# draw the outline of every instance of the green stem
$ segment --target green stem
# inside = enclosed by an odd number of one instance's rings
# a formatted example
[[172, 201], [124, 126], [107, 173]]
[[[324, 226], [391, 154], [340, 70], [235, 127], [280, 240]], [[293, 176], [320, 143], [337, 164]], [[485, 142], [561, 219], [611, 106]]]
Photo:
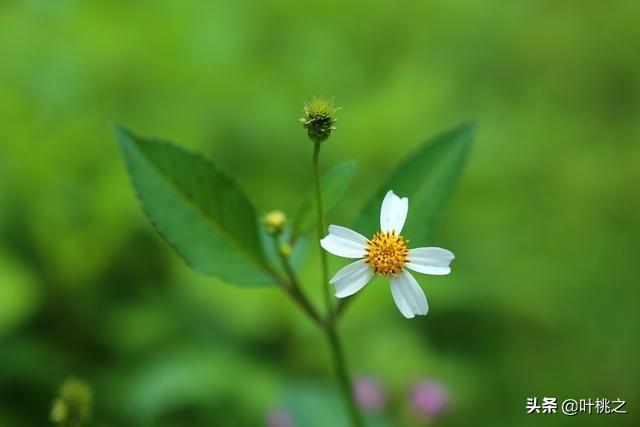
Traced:
[[282, 287], [299, 306], [311, 317], [313, 321], [321, 327], [323, 327], [325, 323], [304, 293], [303, 293], [296, 275], [288, 257], [281, 250], [278, 236], [274, 234], [272, 237], [275, 249], [281, 261], [288, 278], [289, 282], [281, 281]]
[[340, 299], [334, 308], [333, 313], [334, 320], [337, 322], [341, 317], [346, 309], [352, 303], [355, 298], [357, 294], [355, 294], [348, 298]]
[[[325, 301], [326, 311], [326, 321], [324, 324], [324, 329], [330, 348], [336, 375], [341, 390], [348, 409], [352, 427], [364, 427], [362, 416], [356, 404], [344, 354], [335, 326], [328, 274], [328, 265], [326, 252], [320, 247], [321, 272], [322, 276], [322, 287]], [[326, 230], [323, 207], [319, 165], [320, 143], [314, 143], [313, 162], [313, 169], [315, 189], [318, 242], [323, 238]]]
[[352, 427], [364, 427], [362, 416], [356, 403], [348, 371], [346, 362], [340, 341], [333, 322], [330, 318], [325, 326], [325, 331], [330, 347], [334, 364], [335, 372], [346, 403], [351, 421]]
[[[323, 238], [326, 231], [323, 206], [321, 185], [320, 180], [320, 174], [319, 161], [320, 147], [321, 143], [314, 143], [313, 162], [313, 170], [315, 191], [316, 205], [317, 228], [318, 242]], [[328, 264], [326, 252], [320, 247], [320, 256], [322, 275], [322, 281], [321, 285], [323, 290], [326, 311], [329, 318], [333, 317], [333, 313], [330, 290], [329, 287], [328, 268]]]

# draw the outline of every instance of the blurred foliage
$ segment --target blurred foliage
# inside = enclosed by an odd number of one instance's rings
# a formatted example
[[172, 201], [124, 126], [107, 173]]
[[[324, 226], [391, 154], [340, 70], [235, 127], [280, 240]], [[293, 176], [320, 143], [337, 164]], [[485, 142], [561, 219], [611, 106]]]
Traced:
[[80, 427], [87, 424], [90, 420], [93, 396], [90, 387], [80, 379], [72, 377], [64, 382], [60, 388], [58, 395], [53, 404], [50, 415], [51, 421], [61, 426], [72, 427]]
[[[191, 273], [147, 224], [130, 188], [111, 125], [117, 123], [203, 151], [238, 182], [262, 211], [281, 209], [291, 217], [309, 185], [311, 146], [298, 120], [304, 100], [315, 94], [333, 96], [340, 109], [338, 127], [323, 147], [324, 169], [351, 158], [359, 163], [354, 182], [328, 219], [334, 223], [348, 223], [398, 161], [426, 138], [470, 118], [479, 124], [474, 152], [453, 199], [429, 243], [451, 249], [457, 256], [451, 276], [420, 278], [432, 308], [426, 318], [407, 321], [396, 310], [383, 281], [375, 280], [350, 308], [341, 327], [352, 370], [378, 378], [390, 393], [388, 420], [404, 420], [408, 390], [423, 376], [435, 377], [450, 386], [454, 407], [437, 425], [527, 425], [634, 426], [640, 421], [631, 403], [625, 416], [525, 416], [525, 397], [640, 399], [638, 326], [637, 245], [640, 240], [640, 120], [640, 4], [636, 1], [501, 2], [460, 0], [428, 2], [325, 2], [320, 9], [302, 2], [94, 1], [6, 0], [0, 3], [0, 370], [0, 426], [44, 426], [59, 384], [72, 373], [85, 378], [94, 391], [93, 426], [261, 426], [270, 407], [288, 405], [292, 383], [310, 392], [297, 394], [298, 402], [331, 400], [332, 381], [325, 344], [309, 322], [275, 288], [239, 289]], [[308, 290], [319, 299], [315, 255], [303, 264]], [[343, 264], [332, 258], [332, 272]]]

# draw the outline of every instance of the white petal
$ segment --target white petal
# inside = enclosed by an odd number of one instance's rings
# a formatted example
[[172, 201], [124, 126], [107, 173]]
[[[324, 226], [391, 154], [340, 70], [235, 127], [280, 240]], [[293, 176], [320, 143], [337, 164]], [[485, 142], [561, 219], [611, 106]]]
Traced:
[[392, 295], [397, 306], [400, 311], [404, 317], [408, 318], [412, 318], [415, 316], [412, 310], [401, 293], [396, 279], [392, 277], [391, 282], [391, 289]]
[[320, 243], [323, 248], [334, 255], [349, 258], [362, 258], [366, 252], [367, 239], [358, 233], [347, 228], [334, 225], [329, 225], [329, 233], [325, 238], [321, 239]]
[[365, 260], [359, 260], [348, 265], [339, 270], [330, 282], [335, 288], [335, 293], [336, 297], [341, 298], [349, 296], [357, 292], [365, 286], [370, 281], [374, 274], [373, 270], [365, 263]]
[[425, 247], [423, 248], [416, 248], [409, 251], [406, 267], [418, 272], [426, 274], [439, 275], [444, 275], [449, 274], [451, 270], [449, 266], [451, 262], [455, 257], [451, 251], [436, 247]]
[[397, 234], [400, 234], [406, 220], [408, 209], [408, 199], [398, 197], [391, 189], [386, 195], [381, 206], [380, 223], [381, 230], [384, 232], [393, 231]]
[[428, 311], [428, 305], [426, 297], [420, 286], [415, 279], [409, 272], [405, 270], [397, 276], [391, 278], [391, 289], [394, 300], [398, 308], [406, 318], [412, 318], [416, 315], [426, 315]]
[[330, 234], [364, 245], [368, 244], [368, 239], [362, 235], [348, 228], [340, 226], [334, 225], [330, 225], [328, 229]]

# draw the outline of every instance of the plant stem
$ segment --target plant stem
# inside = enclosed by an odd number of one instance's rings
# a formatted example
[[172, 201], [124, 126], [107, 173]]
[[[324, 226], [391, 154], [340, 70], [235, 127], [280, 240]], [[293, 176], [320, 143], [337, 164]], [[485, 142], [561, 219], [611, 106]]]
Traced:
[[313, 307], [309, 301], [306, 297], [298, 288], [294, 286], [284, 287], [285, 290], [292, 298], [312, 319], [315, 323], [322, 327], [325, 322], [322, 318]]
[[272, 235], [272, 240], [274, 244], [274, 247], [281, 261], [288, 278], [289, 282], [280, 281], [283, 288], [290, 296], [320, 327], [324, 326], [325, 322], [302, 291], [295, 273], [288, 257], [284, 255], [280, 247], [279, 240], [277, 235]]
[[325, 326], [325, 331], [331, 350], [336, 375], [345, 401], [346, 400], [352, 427], [364, 427], [362, 417], [355, 401], [351, 381], [348, 372], [347, 366], [341, 344], [332, 319], [329, 319]]
[[281, 252], [277, 235], [272, 235], [272, 241], [281, 261], [288, 278], [289, 282], [280, 280], [283, 288], [292, 298], [315, 322], [324, 332], [327, 338], [329, 344], [337, 378], [348, 408], [351, 421], [353, 427], [363, 427], [362, 419], [354, 399], [350, 380], [341, 344], [337, 335], [336, 328], [333, 318], [329, 317], [326, 321], [322, 319], [300, 288], [299, 281], [288, 257]]
[[[313, 170], [315, 191], [316, 205], [317, 228], [318, 242], [323, 238], [326, 231], [325, 223], [320, 179], [319, 156], [321, 143], [314, 143], [313, 162]], [[322, 275], [322, 282], [321, 284], [325, 301], [325, 306], [328, 319], [333, 317], [333, 312], [331, 300], [331, 296], [329, 287], [328, 268], [327, 256], [325, 251], [320, 246], [320, 256]]]
[[[326, 313], [326, 320], [324, 324], [324, 330], [330, 347], [336, 375], [345, 401], [348, 409], [352, 427], [364, 427], [362, 416], [356, 404], [344, 354], [336, 329], [334, 321], [334, 315], [329, 284], [328, 271], [328, 265], [326, 252], [320, 247], [321, 272], [322, 276], [322, 287], [325, 301]], [[323, 238], [326, 230], [323, 207], [319, 165], [320, 143], [315, 142], [313, 156], [313, 169], [315, 189], [318, 242]]]
[[338, 304], [334, 307], [333, 313], [334, 321], [335, 319], [336, 323], [343, 314], [347, 307], [352, 303], [355, 298], [357, 294], [355, 294], [350, 297], [351, 298], [347, 298], [339, 300]]

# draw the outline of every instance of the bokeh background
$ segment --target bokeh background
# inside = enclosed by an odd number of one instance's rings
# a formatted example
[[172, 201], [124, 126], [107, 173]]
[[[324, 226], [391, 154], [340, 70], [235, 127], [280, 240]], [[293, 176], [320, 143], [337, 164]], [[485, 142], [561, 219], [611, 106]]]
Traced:
[[[352, 304], [340, 327], [353, 374], [375, 379], [387, 397], [377, 422], [386, 426], [536, 425], [640, 426], [638, 243], [640, 239], [640, 4], [636, 1], [525, 1], [515, 2], [454, 0], [425, 2], [173, 1], [2, 1], [0, 5], [0, 426], [44, 426], [59, 384], [71, 374], [89, 382], [95, 394], [94, 426], [262, 426], [275, 407], [294, 418], [297, 426], [339, 426], [336, 395], [324, 339], [276, 288], [241, 289], [191, 272], [157, 235], [141, 212], [128, 180], [111, 125], [116, 123], [205, 152], [241, 184], [261, 212], [277, 207], [291, 214], [301, 194], [309, 188], [311, 146], [297, 120], [304, 100], [314, 95], [332, 96], [340, 107], [338, 129], [323, 148], [323, 167], [348, 159], [358, 160], [359, 170], [343, 201], [329, 214], [329, 222], [347, 224], [385, 176], [416, 144], [461, 122], [473, 119], [479, 126], [469, 164], [430, 244], [452, 249], [457, 255], [452, 276], [420, 278], [432, 306], [428, 317], [407, 321], [399, 314], [383, 281], [376, 282]], [[627, 415], [525, 415], [525, 399], [533, 397], [625, 399]], [[425, 422], [411, 408], [411, 389], [423, 379], [435, 379], [447, 389], [452, 400], [447, 414]], [[308, 290], [319, 301], [315, 252], [311, 252], [302, 270]], [[342, 264], [332, 256], [332, 272]]]

